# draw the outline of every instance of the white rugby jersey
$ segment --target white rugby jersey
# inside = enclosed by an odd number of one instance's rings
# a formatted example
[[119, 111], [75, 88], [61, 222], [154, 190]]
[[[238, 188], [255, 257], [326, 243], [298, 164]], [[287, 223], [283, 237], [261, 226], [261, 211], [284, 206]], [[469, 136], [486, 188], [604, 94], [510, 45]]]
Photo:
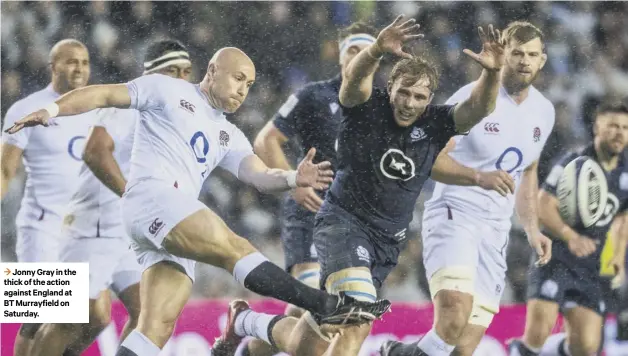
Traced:
[[[79, 170], [82, 163], [82, 154], [88, 129], [97, 119], [95, 110], [84, 114], [66, 117], [58, 121], [58, 125], [47, 127], [39, 126], [25, 128], [12, 135], [3, 133], [3, 142], [23, 149], [23, 163], [25, 167], [26, 175], [25, 190], [16, 222], [17, 227], [29, 227], [43, 229], [50, 231], [59, 231], [64, 213], [70, 198], [76, 189], [78, 182]], [[5, 118], [5, 129], [21, 118], [44, 107], [59, 97], [50, 84], [42, 90], [36, 92], [17, 102], [10, 107]]]
[[[126, 231], [123, 225], [120, 204], [121, 199], [95, 176], [86, 164], [82, 164], [80, 172], [78, 188], [70, 201], [64, 227], [70, 231], [72, 236], [84, 238], [126, 238]], [[108, 108], [99, 110], [99, 121], [94, 126], [104, 127], [112, 138], [114, 143], [113, 156], [119, 166], [124, 178], [128, 180], [130, 163], [135, 127], [140, 115], [137, 110], [125, 109]]]
[[[449, 154], [452, 158], [461, 164], [482, 171], [492, 171], [500, 169], [509, 173], [514, 179], [517, 190], [520, 184], [523, 171], [531, 164], [539, 158], [544, 145], [554, 126], [555, 112], [552, 103], [541, 94], [538, 90], [531, 86], [527, 98], [519, 105], [510, 97], [504, 88], [500, 87], [494, 112], [471, 129], [467, 136], [455, 136], [456, 146]], [[436, 181], [432, 198], [424, 204], [427, 216], [434, 209], [448, 206], [484, 220], [499, 228], [509, 228], [514, 206], [516, 193], [502, 197], [499, 193], [474, 186], [465, 186], [447, 185]], [[446, 103], [453, 104], [464, 100], [470, 96], [474, 83], [471, 83], [459, 89]]]
[[136, 128], [127, 190], [140, 181], [146, 179], [156, 179], [179, 189], [186, 194], [198, 198], [203, 182], [216, 166], [221, 166], [237, 177], [239, 166], [243, 158], [253, 154], [252, 146], [244, 134], [234, 125], [227, 121], [224, 113], [211, 107], [206, 96], [197, 84], [159, 74], [152, 74], [137, 78], [127, 84], [131, 98], [131, 108], [140, 111], [141, 116]]

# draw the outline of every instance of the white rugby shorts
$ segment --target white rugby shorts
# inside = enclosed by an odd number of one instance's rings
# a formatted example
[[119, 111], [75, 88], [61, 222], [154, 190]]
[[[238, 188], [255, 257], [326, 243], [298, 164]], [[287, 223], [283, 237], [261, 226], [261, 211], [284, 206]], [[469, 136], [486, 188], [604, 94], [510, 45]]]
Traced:
[[60, 231], [55, 230], [51, 231], [34, 226], [32, 227], [17, 227], [16, 253], [18, 262], [59, 262], [59, 253], [62, 243]]
[[191, 260], [170, 254], [162, 246], [163, 241], [172, 228], [184, 219], [202, 209], [208, 208], [194, 197], [183, 193], [172, 185], [168, 185], [160, 181], [152, 180], [143, 180], [128, 188], [122, 199], [122, 211], [125, 227], [132, 240], [132, 248], [136, 252], [138, 261], [144, 270], [159, 262], [168, 261], [175, 263], [182, 267], [186, 274], [194, 281], [194, 272], [196, 261]]
[[425, 212], [422, 226], [423, 256], [427, 279], [430, 280], [435, 273], [447, 267], [466, 267], [466, 271], [473, 273], [474, 303], [497, 313], [505, 286], [505, 277], [507, 269], [506, 260], [506, 254], [509, 237], [509, 230], [500, 230], [483, 220], [466, 214], [458, 210], [445, 207], [438, 207]]
[[137, 261], [136, 255], [130, 247], [127, 238], [110, 238], [82, 237], [70, 235], [61, 248], [60, 257], [60, 262], [89, 262], [89, 299], [96, 299], [101, 292], [110, 289], [118, 295], [131, 286], [140, 283], [142, 271]]

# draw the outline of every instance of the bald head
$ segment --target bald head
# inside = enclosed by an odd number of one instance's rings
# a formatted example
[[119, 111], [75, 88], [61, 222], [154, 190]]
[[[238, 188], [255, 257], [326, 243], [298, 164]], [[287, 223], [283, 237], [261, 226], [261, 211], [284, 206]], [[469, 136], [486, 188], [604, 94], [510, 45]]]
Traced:
[[206, 86], [215, 105], [219, 109], [229, 113], [235, 112], [243, 102], [248, 94], [249, 89], [255, 80], [255, 67], [253, 61], [240, 49], [233, 47], [225, 47], [216, 52], [209, 62], [207, 73], [203, 85]]
[[49, 61], [52, 74], [52, 83], [54, 88], [58, 93], [62, 94], [66, 92], [86, 85], [90, 76], [90, 63], [89, 54], [86, 46], [80, 41], [73, 39], [65, 39], [56, 43], [51, 50], [49, 54]]
[[71, 49], [76, 48], [81, 48], [87, 52], [87, 47], [81, 42], [77, 40], [73, 39], [63, 39], [54, 45], [49, 53], [49, 63], [52, 64], [58, 60], [59, 56]]

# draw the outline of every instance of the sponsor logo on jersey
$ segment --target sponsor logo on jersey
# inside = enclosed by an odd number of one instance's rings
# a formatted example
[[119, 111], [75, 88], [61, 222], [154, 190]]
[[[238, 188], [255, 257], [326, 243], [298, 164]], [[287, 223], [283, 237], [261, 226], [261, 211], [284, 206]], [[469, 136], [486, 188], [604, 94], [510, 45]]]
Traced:
[[148, 230], [150, 234], [155, 235], [163, 228], [164, 223], [158, 218], [156, 218], [152, 223], [149, 228]]
[[486, 124], [485, 122], [484, 128], [485, 132], [491, 134], [496, 134], [500, 132], [499, 127], [499, 123], [491, 122], [487, 122]]
[[195, 110], [195, 106], [189, 102], [183, 99], [181, 99], [180, 102], [180, 108], [182, 108], [192, 114], [194, 114]]

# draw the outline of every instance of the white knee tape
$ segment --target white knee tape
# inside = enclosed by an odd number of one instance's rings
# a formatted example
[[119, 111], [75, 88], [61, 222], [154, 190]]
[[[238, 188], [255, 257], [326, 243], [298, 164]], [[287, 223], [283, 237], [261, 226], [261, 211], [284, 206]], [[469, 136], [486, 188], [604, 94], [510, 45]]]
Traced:
[[432, 275], [429, 282], [430, 292], [433, 300], [435, 296], [440, 290], [452, 290], [470, 294], [474, 294], [474, 284], [475, 272], [468, 266], [451, 266], [442, 268]]
[[497, 311], [492, 308], [487, 308], [476, 302], [474, 302], [472, 310], [468, 323], [471, 324], [481, 326], [487, 328], [489, 327]]

